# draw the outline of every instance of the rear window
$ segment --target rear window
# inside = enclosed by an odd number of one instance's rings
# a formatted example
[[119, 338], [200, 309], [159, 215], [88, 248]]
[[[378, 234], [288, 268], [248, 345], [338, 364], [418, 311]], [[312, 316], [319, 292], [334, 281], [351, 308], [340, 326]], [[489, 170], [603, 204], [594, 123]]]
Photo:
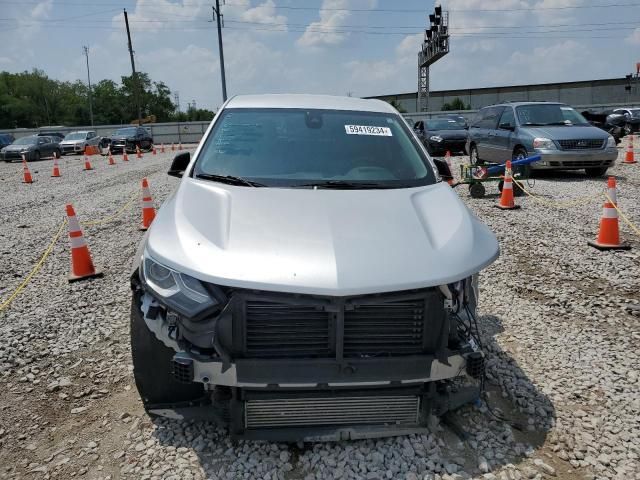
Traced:
[[226, 175], [249, 179], [267, 186], [305, 186], [318, 182], [344, 182], [373, 184], [382, 188], [396, 188], [425, 185], [436, 181], [433, 169], [401, 117], [394, 114], [355, 111], [286, 109], [228, 109], [223, 112], [206, 140], [194, 169], [194, 175]]

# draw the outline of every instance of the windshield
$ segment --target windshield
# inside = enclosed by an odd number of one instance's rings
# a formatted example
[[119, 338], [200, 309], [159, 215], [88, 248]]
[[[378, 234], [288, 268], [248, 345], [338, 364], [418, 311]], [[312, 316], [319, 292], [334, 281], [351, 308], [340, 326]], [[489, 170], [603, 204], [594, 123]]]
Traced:
[[132, 128], [123, 128], [116, 130], [115, 135], [122, 136], [134, 136], [136, 132], [136, 128]]
[[630, 110], [632, 118], [640, 118], [640, 109], [632, 109]]
[[531, 105], [524, 105], [516, 107], [517, 116], [521, 125], [543, 126], [550, 125], [589, 125], [584, 117], [572, 108], [561, 104], [533, 104]]
[[76, 132], [68, 134], [64, 138], [64, 140], [84, 140], [86, 137], [86, 133]]
[[427, 129], [431, 131], [438, 130], [457, 130], [464, 129], [465, 125], [464, 122], [451, 118], [443, 118], [439, 119], [430, 119], [426, 121], [426, 125]]
[[194, 171], [195, 176], [231, 176], [255, 182], [265, 186], [294, 187], [350, 187], [375, 188], [397, 188], [430, 184], [435, 182], [435, 174], [401, 117], [394, 114], [355, 111], [286, 109], [226, 109], [222, 114], [200, 152]]
[[28, 137], [23, 137], [19, 139], [14, 142], [15, 145], [27, 145], [36, 144], [39, 137], [35, 136], [26, 136]]

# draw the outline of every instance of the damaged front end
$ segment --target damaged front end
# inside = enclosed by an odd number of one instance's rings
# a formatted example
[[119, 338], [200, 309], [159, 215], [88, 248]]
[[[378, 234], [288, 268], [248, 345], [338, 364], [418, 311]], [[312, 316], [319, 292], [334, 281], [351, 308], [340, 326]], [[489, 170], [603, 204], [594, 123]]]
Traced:
[[426, 429], [431, 415], [440, 415], [479, 398], [485, 363], [474, 315], [478, 297], [477, 274], [449, 285], [405, 291], [343, 297], [281, 293], [211, 285], [173, 271], [145, 257], [132, 280], [134, 295], [131, 322], [141, 322], [171, 353], [167, 365], [157, 365], [158, 370], [168, 368], [177, 383], [200, 386], [201, 395], [188, 401], [154, 403], [141, 391], [148, 413], [177, 418], [200, 418], [214, 420], [228, 427], [233, 438], [287, 441], [319, 441], [387, 436], [421, 432]]

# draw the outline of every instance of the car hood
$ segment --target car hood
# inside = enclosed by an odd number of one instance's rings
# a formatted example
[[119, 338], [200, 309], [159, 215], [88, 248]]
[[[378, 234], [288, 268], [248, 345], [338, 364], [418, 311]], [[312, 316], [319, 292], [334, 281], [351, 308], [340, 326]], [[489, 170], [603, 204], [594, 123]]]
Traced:
[[453, 130], [447, 129], [445, 130], [438, 130], [428, 131], [425, 136], [429, 137], [435, 135], [441, 136], [444, 139], [467, 139], [467, 131], [463, 129], [459, 130]]
[[557, 126], [537, 127], [527, 126], [523, 128], [535, 137], [543, 137], [555, 140], [589, 139], [607, 139], [609, 134], [600, 129], [591, 125], [587, 125], [585, 126]]
[[134, 139], [134, 137], [123, 135], [113, 135], [109, 138], [111, 138], [111, 140], [129, 140]]
[[157, 261], [204, 281], [233, 287], [297, 293], [341, 296], [395, 291], [446, 284], [470, 276], [493, 262], [500, 252], [495, 235], [470, 212], [451, 188], [445, 182], [419, 188], [379, 190], [349, 190], [266, 188], [241, 187], [185, 178], [180, 187], [160, 209], [146, 237], [146, 250]]
[[21, 151], [28, 150], [32, 149], [35, 145], [34, 144], [24, 145], [13, 145], [13, 144], [6, 147], [5, 146], [6, 151]]
[[73, 145], [83, 143], [86, 141], [82, 139], [77, 139], [79, 140], [64, 140], [60, 141], [60, 145]]

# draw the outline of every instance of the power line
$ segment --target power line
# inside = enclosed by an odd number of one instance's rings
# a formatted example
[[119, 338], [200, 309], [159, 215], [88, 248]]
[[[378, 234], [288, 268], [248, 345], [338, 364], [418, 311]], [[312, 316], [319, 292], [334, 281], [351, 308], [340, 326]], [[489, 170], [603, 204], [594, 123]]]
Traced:
[[[450, 12], [467, 12], [471, 13], [486, 12], [516, 12], [529, 11], [562, 10], [620, 7], [627, 7], [640, 6], [640, 2], [629, 2], [625, 3], [618, 3], [545, 7], [501, 8], [481, 8], [459, 9], [449, 9]], [[373, 12], [394, 13], [426, 13], [426, 9], [405, 9], [381, 8], [359, 9], [355, 8], [309, 7], [274, 5], [273, 9], [286, 10], [317, 11]], [[103, 6], [108, 6], [122, 8], [123, 2], [116, 3], [110, 2], [90, 2], [76, 1], [56, 0], [55, 5], [84, 6], [84, 7]], [[180, 4], [174, 4], [169, 6], [151, 5], [145, 4], [145, 8], [166, 9], [172, 9], [176, 7], [204, 7], [208, 6], [201, 3], [184, 2]], [[2, 4], [12, 4], [21, 5], [42, 3], [36, 0], [3, 0]], [[231, 7], [238, 6], [252, 7], [252, 4], [247, 2], [230, 2], [226, 4]]]

